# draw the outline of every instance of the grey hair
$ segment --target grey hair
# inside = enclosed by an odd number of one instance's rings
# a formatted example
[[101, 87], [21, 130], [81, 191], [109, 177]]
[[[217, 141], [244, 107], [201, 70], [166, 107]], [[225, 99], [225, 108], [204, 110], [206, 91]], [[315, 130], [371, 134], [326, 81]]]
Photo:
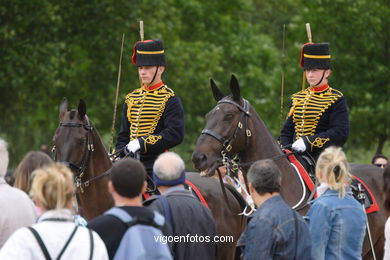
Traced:
[[278, 167], [273, 160], [269, 159], [261, 160], [255, 162], [250, 168], [248, 172], [248, 182], [252, 184], [258, 194], [262, 195], [266, 193], [280, 192], [281, 184], [281, 173]]
[[168, 181], [173, 180], [180, 178], [181, 174], [185, 170], [185, 166], [184, 162], [181, 157], [177, 154], [173, 152], [166, 152], [159, 155], [159, 156], [156, 160], [153, 166], [153, 171], [159, 179]]
[[4, 177], [6, 175], [7, 167], [8, 169], [9, 159], [9, 154], [7, 148], [7, 142], [4, 140], [0, 138], [0, 177]]

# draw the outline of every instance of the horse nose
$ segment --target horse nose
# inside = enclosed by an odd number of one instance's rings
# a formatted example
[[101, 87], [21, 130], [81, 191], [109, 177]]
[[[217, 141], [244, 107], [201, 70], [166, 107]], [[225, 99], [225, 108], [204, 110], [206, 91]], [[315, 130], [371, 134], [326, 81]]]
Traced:
[[203, 169], [203, 168], [207, 161], [207, 158], [205, 154], [200, 151], [194, 151], [192, 155], [192, 161], [194, 164], [195, 168], [199, 170], [199, 169]]

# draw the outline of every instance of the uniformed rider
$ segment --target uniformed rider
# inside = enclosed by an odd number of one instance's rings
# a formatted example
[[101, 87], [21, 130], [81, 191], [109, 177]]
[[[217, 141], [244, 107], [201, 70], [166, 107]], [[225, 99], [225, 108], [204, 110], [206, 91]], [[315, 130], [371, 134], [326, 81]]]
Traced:
[[341, 92], [329, 86], [328, 79], [331, 73], [331, 57], [328, 43], [308, 43], [303, 46], [301, 54], [301, 65], [305, 71], [307, 80], [309, 87], [293, 95], [291, 99], [290, 109], [285, 123], [281, 131], [280, 141], [283, 146], [292, 145], [292, 149], [299, 152], [309, 152], [316, 160], [323, 149], [331, 145], [342, 146], [347, 140], [349, 132], [349, 122], [347, 106], [345, 98]]
[[136, 42], [134, 46], [132, 58], [133, 63], [138, 67], [139, 76], [142, 86], [127, 94], [123, 108], [120, 130], [117, 137], [116, 152], [124, 147], [121, 157], [126, 155], [139, 153], [141, 161], [146, 168], [149, 176], [152, 177], [153, 164], [158, 155], [182, 142], [184, 137], [184, 110], [180, 99], [171, 88], [164, 84], [162, 77], [166, 64], [163, 42], [159, 39]]

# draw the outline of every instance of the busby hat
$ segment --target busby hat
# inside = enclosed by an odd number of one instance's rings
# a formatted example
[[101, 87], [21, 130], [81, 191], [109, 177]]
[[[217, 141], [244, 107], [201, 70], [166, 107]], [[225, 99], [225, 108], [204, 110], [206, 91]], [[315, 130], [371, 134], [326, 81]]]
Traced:
[[149, 40], [136, 42], [134, 46], [133, 51], [132, 60], [135, 65], [139, 67], [142, 66], [166, 66], [165, 56], [164, 52], [163, 43], [160, 39], [156, 39], [152, 40]]
[[331, 56], [329, 52], [329, 44], [327, 43], [308, 43], [303, 45], [301, 52], [301, 62], [300, 60], [301, 66], [305, 69], [303, 70], [320, 69], [330, 69], [331, 67], [330, 60]]

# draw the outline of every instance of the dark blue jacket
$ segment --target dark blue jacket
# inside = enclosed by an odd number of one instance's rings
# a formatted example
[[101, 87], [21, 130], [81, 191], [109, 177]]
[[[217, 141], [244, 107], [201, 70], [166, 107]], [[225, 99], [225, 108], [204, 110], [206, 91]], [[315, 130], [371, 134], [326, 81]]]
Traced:
[[300, 215], [284, 202], [281, 196], [274, 196], [264, 201], [252, 216], [245, 231], [240, 238], [237, 245], [243, 248], [243, 260], [271, 259], [290, 260], [297, 259], [301, 260], [310, 259], [311, 245], [310, 235], [308, 227], [306, 223]]
[[286, 121], [281, 131], [280, 140], [282, 147], [291, 144], [299, 138], [303, 138], [306, 146], [306, 151], [310, 153], [316, 159], [322, 151], [327, 147], [331, 145], [342, 146], [347, 140], [349, 133], [349, 122], [347, 105], [345, 98], [342, 93], [326, 85], [315, 90], [312, 88], [308, 88], [293, 95], [289, 113]]

